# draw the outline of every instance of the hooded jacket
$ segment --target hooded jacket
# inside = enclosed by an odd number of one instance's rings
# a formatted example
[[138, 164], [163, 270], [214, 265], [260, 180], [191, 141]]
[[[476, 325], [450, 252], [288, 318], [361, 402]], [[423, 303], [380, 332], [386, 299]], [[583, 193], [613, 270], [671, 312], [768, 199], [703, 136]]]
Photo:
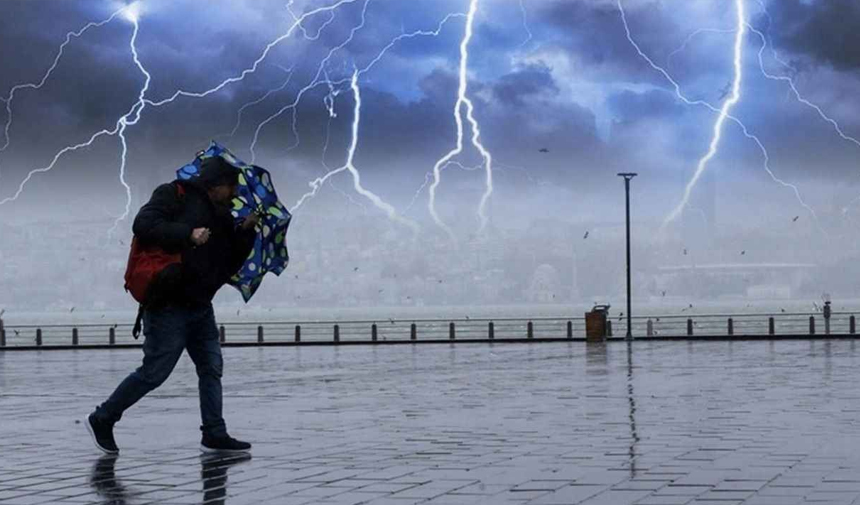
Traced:
[[[210, 199], [204, 186], [194, 179], [180, 182], [176, 181], [158, 186], [149, 201], [140, 209], [133, 223], [133, 232], [143, 247], [157, 246], [169, 253], [181, 253], [182, 261], [178, 267], [165, 269], [156, 279], [148, 295], [147, 306], [178, 305], [193, 307], [202, 307], [210, 304], [217, 291], [238, 271], [253, 248], [256, 235], [255, 229], [243, 230], [236, 224], [228, 208], [215, 205]], [[190, 238], [194, 228], [209, 228], [211, 233], [207, 243], [196, 247]], [[182, 184], [185, 191], [183, 198], [178, 195], [176, 184]]]

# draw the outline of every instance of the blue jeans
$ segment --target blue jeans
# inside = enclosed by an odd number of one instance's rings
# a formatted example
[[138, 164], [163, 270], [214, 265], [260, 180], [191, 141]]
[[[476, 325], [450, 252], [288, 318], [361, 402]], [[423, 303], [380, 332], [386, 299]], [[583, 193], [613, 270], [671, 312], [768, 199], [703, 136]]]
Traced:
[[95, 410], [96, 419], [112, 424], [120, 420], [122, 413], [144, 396], [162, 384], [172, 372], [182, 353], [185, 349], [196, 366], [202, 423], [201, 430], [204, 434], [215, 437], [226, 435], [226, 426], [222, 416], [222, 389], [221, 382], [223, 363], [219, 339], [219, 332], [215, 321], [213, 309], [211, 305], [200, 308], [189, 308], [173, 305], [153, 310], [146, 310], [143, 315], [144, 353], [143, 363], [120, 384], [107, 400]]

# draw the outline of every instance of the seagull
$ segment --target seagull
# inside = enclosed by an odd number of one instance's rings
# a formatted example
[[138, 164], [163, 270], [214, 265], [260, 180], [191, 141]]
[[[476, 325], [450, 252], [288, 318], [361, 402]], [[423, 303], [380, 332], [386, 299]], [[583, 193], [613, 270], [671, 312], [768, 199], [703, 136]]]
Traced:
[[797, 216], [796, 216], [791, 220], [794, 222], [795, 222], [799, 219], [799, 215]]
[[743, 255], [745, 255], [745, 250], [742, 250], [740, 254]]
[[781, 312], [784, 313], [786, 312], [784, 308], [780, 308]]
[[732, 84], [730, 81], [721, 91], [720, 98], [719, 96], [718, 100], [721, 100], [727, 96], [731, 90]]
[[15, 335], [18, 336], [20, 335], [20, 332], [17, 330], [13, 330]]
[[354, 271], [358, 271], [359, 269], [359, 267], [354, 267]]
[[589, 235], [589, 231], [586, 231], [583, 237], [583, 239], [587, 239]]
[[239, 316], [240, 312], [241, 309], [238, 309], [236, 315]]
[[683, 250], [683, 254], [686, 255], [687, 255], [687, 250], [685, 247]]
[[538, 150], [540, 151], [539, 152], [543, 153], [547, 153], [550, 151], [546, 148], [542, 148]]
[[660, 296], [665, 297], [666, 293], [665, 289], [663, 292], [662, 290], [662, 295]]
[[389, 319], [389, 320], [391, 324], [395, 324], [394, 320], [390, 318]]
[[378, 293], [382, 293], [384, 290], [385, 289], [380, 289], [379, 288]]
[[75, 310], [75, 308], [73, 305], [70, 310], [70, 314], [71, 313]]

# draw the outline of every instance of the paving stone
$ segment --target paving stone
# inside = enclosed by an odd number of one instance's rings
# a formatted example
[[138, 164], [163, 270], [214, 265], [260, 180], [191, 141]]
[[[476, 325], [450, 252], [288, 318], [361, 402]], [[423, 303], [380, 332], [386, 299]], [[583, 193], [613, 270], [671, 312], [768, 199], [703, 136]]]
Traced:
[[105, 397], [141, 360], [140, 350], [0, 352], [0, 505], [126, 502], [162, 504], [206, 503], [302, 505], [512, 504], [563, 505], [575, 504], [656, 505], [720, 504], [771, 505], [860, 503], [860, 394], [855, 385], [858, 354], [851, 342], [636, 342], [629, 357], [623, 341], [595, 347], [581, 342], [550, 344], [278, 348], [225, 348], [225, 416], [232, 435], [254, 442], [253, 459], [209, 458], [199, 456], [197, 378], [189, 358], [183, 356], [170, 380], [127, 412], [115, 432], [123, 453], [117, 458], [101, 458], [78, 421]]

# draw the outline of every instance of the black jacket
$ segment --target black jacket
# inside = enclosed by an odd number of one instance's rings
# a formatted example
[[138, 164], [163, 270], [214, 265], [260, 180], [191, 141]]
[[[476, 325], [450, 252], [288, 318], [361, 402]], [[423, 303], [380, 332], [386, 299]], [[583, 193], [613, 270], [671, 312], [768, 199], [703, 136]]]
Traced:
[[[175, 304], [196, 307], [208, 305], [218, 290], [235, 274], [239, 271], [253, 247], [256, 234], [255, 229], [241, 230], [235, 223], [229, 209], [217, 206], [211, 202], [205, 189], [192, 180], [163, 184], [156, 188], [149, 202], [140, 209], [133, 223], [133, 232], [143, 247], [155, 245], [170, 253], [182, 252], [182, 264], [177, 268], [166, 270], [163, 275], [159, 276], [148, 294], [147, 305]], [[209, 228], [212, 232], [206, 244], [195, 247], [191, 239], [192, 230], [201, 227]], [[178, 195], [176, 184], [182, 184], [185, 190], [183, 198]]]

